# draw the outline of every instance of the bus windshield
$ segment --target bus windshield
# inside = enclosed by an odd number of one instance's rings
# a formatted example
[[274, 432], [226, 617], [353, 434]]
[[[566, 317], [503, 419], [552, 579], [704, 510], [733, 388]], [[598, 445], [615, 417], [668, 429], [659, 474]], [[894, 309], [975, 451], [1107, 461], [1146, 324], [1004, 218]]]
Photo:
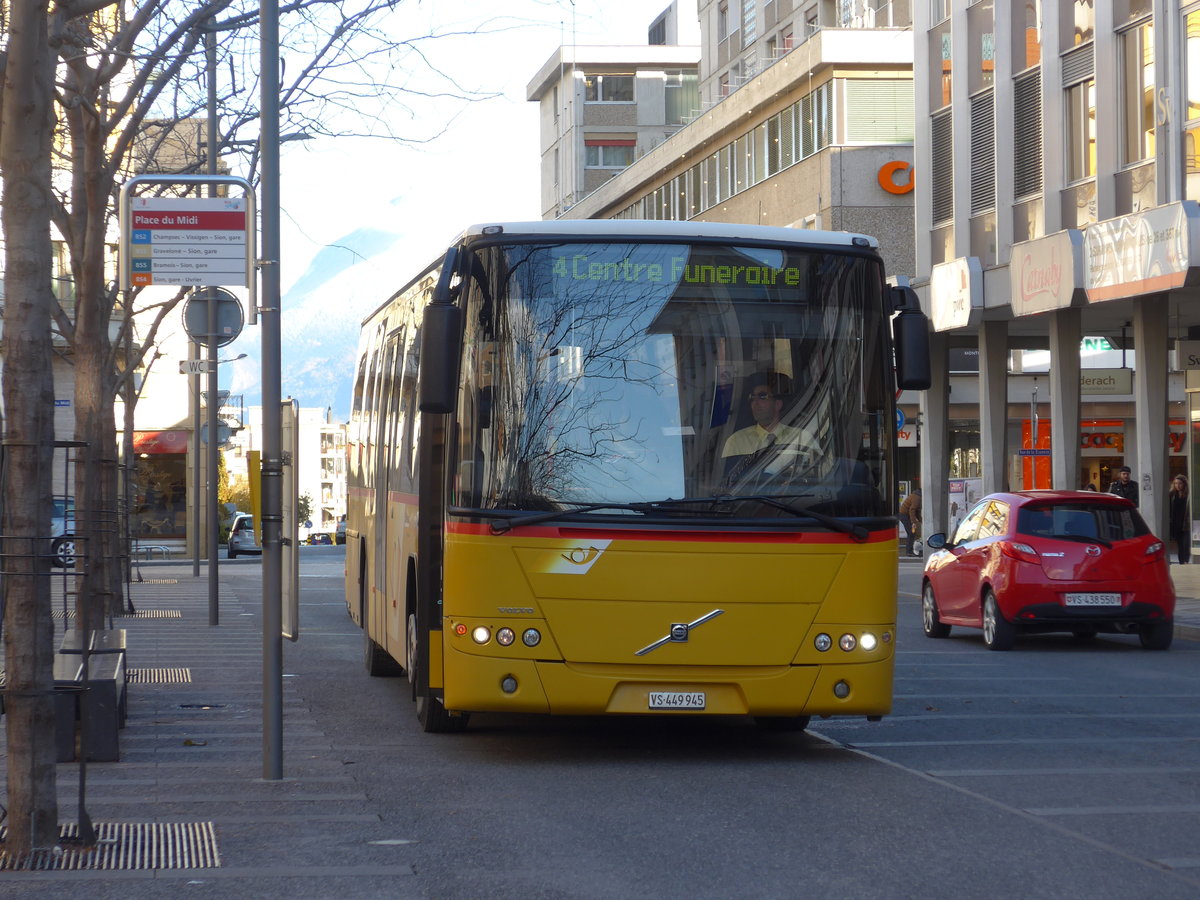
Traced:
[[787, 505], [842, 516], [882, 516], [890, 509], [891, 379], [885, 334], [883, 270], [877, 256], [824, 247], [697, 243], [540, 241], [476, 247], [463, 271], [466, 319], [452, 504], [478, 509], [551, 511], [585, 505], [636, 504], [752, 497], [787, 498]]

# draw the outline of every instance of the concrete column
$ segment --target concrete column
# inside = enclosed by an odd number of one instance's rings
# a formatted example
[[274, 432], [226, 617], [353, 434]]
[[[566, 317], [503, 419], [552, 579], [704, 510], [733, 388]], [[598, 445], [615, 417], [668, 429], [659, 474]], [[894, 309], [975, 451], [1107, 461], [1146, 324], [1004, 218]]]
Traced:
[[1008, 362], [1007, 339], [1008, 327], [1006, 322], [983, 322], [978, 331], [981, 451], [982, 461], [982, 487], [985, 494], [1007, 489], [1007, 436]]
[[947, 334], [934, 332], [930, 336], [930, 349], [932, 380], [930, 389], [921, 394], [921, 472], [923, 535], [945, 532], [948, 526], [948, 485], [950, 434], [949, 411], [949, 342]]
[[1051, 355], [1050, 386], [1051, 413], [1052, 487], [1056, 489], [1077, 490], [1081, 485], [1080, 446], [1080, 345], [1082, 333], [1080, 308], [1056, 310], [1051, 315], [1049, 327], [1049, 342]]
[[1153, 295], [1136, 300], [1133, 324], [1136, 365], [1134, 394], [1135, 399], [1137, 462], [1133, 477], [1141, 489], [1139, 505], [1143, 517], [1156, 535], [1164, 537], [1168, 534], [1168, 447], [1167, 443], [1168, 373], [1168, 304], [1166, 295]]

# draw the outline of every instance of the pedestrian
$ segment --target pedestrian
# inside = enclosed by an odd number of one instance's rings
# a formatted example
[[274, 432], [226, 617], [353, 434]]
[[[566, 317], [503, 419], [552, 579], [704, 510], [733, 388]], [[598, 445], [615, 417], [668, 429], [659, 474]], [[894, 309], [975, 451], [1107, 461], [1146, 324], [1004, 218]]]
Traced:
[[922, 506], [921, 489], [917, 486], [902, 502], [898, 512], [898, 518], [905, 528], [906, 532], [906, 555], [911, 556], [917, 556], [922, 555], [914, 550], [914, 541], [919, 536], [922, 519], [921, 506]]
[[1139, 500], [1137, 483], [1131, 480], [1131, 469], [1127, 466], [1122, 466], [1118, 468], [1117, 478], [1110, 486], [1109, 493], [1123, 497], [1133, 502], [1136, 508]]
[[1085, 473], [1083, 476], [1083, 483], [1080, 490], [1095, 492], [1097, 491], [1097, 487], [1092, 482], [1089, 475]]
[[1191, 537], [1191, 528], [1187, 477], [1181, 474], [1174, 477], [1169, 495], [1169, 528], [1170, 538], [1176, 542], [1178, 563], [1183, 564], [1190, 562]]

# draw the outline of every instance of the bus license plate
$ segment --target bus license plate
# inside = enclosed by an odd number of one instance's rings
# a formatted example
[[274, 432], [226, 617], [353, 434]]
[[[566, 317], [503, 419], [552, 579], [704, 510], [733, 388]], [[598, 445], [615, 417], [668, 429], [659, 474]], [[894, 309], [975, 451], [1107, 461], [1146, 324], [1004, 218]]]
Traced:
[[701, 710], [705, 708], [706, 696], [704, 692], [650, 691], [649, 696], [649, 709], [692, 710]]
[[1076, 592], [1066, 594], [1066, 606], [1122, 606], [1122, 595], [1118, 592]]

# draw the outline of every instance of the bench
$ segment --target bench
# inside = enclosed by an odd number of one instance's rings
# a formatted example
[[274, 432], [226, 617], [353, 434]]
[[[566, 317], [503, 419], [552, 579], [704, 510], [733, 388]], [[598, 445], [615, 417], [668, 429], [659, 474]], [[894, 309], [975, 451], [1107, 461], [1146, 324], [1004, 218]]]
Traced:
[[[56, 712], [59, 761], [75, 759], [74, 722], [82, 713], [87, 715], [89, 754], [89, 761], [115, 761], [119, 759], [118, 730], [125, 726], [127, 706], [126, 631], [121, 629], [91, 631], [88, 661], [88, 682], [86, 691], [79, 691], [83, 684], [81, 632], [71, 628], [65, 633], [55, 658]], [[70, 754], [64, 759], [64, 729], [70, 732]], [[82, 695], [82, 705], [76, 699]], [[76, 691], [67, 690], [72, 685]]]
[[171, 548], [165, 545], [153, 544], [145, 544], [135, 543], [132, 549], [132, 555], [143, 559], [149, 561], [157, 555], [164, 559], [169, 559], [172, 553]]

